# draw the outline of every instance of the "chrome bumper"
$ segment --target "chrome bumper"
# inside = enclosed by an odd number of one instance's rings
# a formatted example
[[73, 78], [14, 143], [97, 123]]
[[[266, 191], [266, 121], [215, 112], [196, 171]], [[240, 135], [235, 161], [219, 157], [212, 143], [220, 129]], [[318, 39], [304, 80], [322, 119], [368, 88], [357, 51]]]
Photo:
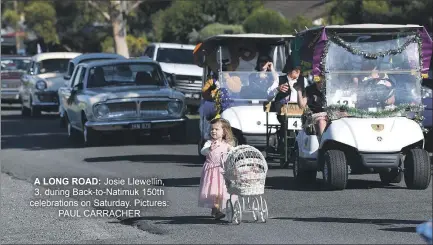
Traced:
[[185, 121], [185, 118], [179, 118], [177, 119], [171, 119], [149, 120], [135, 120], [113, 121], [107, 121], [103, 122], [87, 121], [85, 124], [86, 127], [92, 128], [99, 131], [125, 130], [138, 130], [135, 128], [131, 128], [131, 125], [136, 124], [150, 124], [151, 127], [146, 129], [148, 130], [162, 128], [166, 128], [173, 127]]
[[18, 90], [14, 91], [2, 90], [1, 93], [1, 100], [19, 100], [19, 92]]

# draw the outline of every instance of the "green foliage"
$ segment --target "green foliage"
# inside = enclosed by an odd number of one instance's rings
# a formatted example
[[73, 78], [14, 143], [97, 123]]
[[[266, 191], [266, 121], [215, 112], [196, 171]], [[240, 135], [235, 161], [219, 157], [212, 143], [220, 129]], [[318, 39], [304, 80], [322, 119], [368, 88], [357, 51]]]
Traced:
[[[134, 57], [141, 56], [149, 42], [145, 36], [136, 37], [132, 35], [127, 35], [126, 41], [127, 41], [129, 52], [131, 57]], [[112, 36], [107, 36], [103, 41], [101, 44], [101, 48], [102, 52], [111, 53], [115, 53], [115, 49], [114, 40]]]
[[300, 30], [304, 30], [306, 27], [309, 28], [314, 26], [311, 19], [307, 18], [308, 17], [301, 16], [299, 15], [289, 21], [287, 25], [287, 32], [291, 34], [295, 34], [295, 30], [299, 32]]
[[24, 12], [26, 20], [26, 24], [29, 29], [34, 31], [37, 35], [43, 38], [46, 43], [59, 43], [59, 40], [55, 24], [56, 24], [56, 11], [50, 2], [41, 2], [33, 2], [28, 5], [24, 7]]
[[227, 25], [218, 23], [214, 23], [206, 26], [198, 32], [195, 31], [189, 34], [190, 39], [190, 43], [196, 43], [202, 41], [207, 38], [217, 35], [227, 33], [238, 34], [245, 33], [242, 26], [240, 25]]
[[277, 12], [273, 10], [264, 8], [259, 8], [252, 13], [249, 17], [247, 17], [243, 24], [245, 31], [249, 33], [255, 33], [276, 34], [282, 34], [287, 33], [288, 22], [286, 18]]
[[131, 57], [137, 57], [142, 55], [146, 47], [149, 43], [146, 37], [144, 36], [134, 37], [136, 36], [131, 35], [127, 35], [127, 37], [126, 39], [129, 51]]
[[170, 7], [153, 15], [152, 17], [152, 21], [154, 28], [154, 35], [156, 41], [172, 42], [187, 43], [197, 30], [200, 30], [206, 26], [213, 23], [218, 23], [228, 25], [232, 25], [242, 23], [255, 8], [262, 6], [261, 1], [257, 0], [221, 0], [217, 1], [211, 0], [203, 0], [199, 1], [191, 0], [186, 0], [184, 1], [174, 1]]
[[433, 1], [429, 0], [402, 1], [396, 0], [370, 1], [366, 0], [334, 0], [332, 5], [329, 10], [328, 21], [331, 24], [351, 24], [370, 23], [393, 24], [415, 24], [424, 25], [431, 33], [433, 30], [433, 18], [431, 12], [433, 8]]
[[11, 9], [6, 9], [2, 15], [2, 21], [5, 21], [14, 26], [20, 21], [20, 17], [18, 13], [15, 11]]

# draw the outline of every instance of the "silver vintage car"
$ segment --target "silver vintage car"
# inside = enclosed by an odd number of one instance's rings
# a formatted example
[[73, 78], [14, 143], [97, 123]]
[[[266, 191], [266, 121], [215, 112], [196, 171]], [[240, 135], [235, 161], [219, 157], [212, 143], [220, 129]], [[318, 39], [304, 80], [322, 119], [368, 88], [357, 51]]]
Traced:
[[69, 84], [59, 89], [60, 102], [64, 110], [64, 116], [67, 123], [68, 136], [72, 138], [81, 137], [86, 146], [96, 145], [99, 141], [101, 134], [107, 131], [142, 131], [159, 135], [166, 132], [173, 141], [180, 141], [185, 139], [185, 99], [183, 94], [172, 89], [163, 73], [159, 64], [149, 59], [117, 59], [78, 64], [75, 68]]
[[58, 112], [59, 107], [58, 100], [58, 88], [64, 85], [64, 80], [63, 76], [67, 69], [69, 61], [79, 55], [81, 53], [65, 52], [53, 52], [49, 53], [43, 53], [33, 56], [28, 71], [21, 78], [21, 82], [22, 84], [19, 89], [19, 96], [22, 108], [21, 111], [23, 116], [39, 116], [43, 110], [44, 111]]

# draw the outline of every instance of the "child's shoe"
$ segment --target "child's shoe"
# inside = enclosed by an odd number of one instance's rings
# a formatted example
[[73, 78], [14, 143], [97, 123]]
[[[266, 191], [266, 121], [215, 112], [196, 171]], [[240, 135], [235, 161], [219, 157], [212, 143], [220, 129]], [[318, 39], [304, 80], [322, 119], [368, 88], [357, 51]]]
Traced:
[[215, 208], [212, 208], [211, 214], [212, 218], [213, 216], [214, 218], [217, 213], [219, 211]]

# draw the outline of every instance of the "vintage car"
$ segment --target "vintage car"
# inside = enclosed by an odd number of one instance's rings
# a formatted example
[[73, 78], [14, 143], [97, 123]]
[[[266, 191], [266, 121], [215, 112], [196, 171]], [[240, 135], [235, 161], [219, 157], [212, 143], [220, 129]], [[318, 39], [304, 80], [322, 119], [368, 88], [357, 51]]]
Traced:
[[22, 76], [21, 79], [22, 84], [19, 89], [19, 95], [22, 107], [21, 110], [23, 116], [37, 116], [41, 114], [41, 111], [53, 112], [57, 112], [59, 107], [58, 100], [58, 88], [64, 85], [64, 81], [63, 74], [67, 71], [67, 66], [70, 60], [80, 55], [80, 53], [68, 52], [52, 52], [50, 53], [44, 53], [38, 54], [32, 57], [31, 63], [27, 73]]
[[76, 65], [83, 62], [89, 62], [101, 60], [118, 59], [127, 59], [123, 56], [118, 54], [110, 53], [87, 53], [78, 56], [71, 60], [69, 62], [66, 74], [64, 76], [65, 81], [70, 79], [72, 75]]
[[[118, 54], [110, 53], [87, 53], [78, 56], [73, 59], [70, 60], [68, 66], [67, 71], [64, 76], [64, 84], [67, 86], [69, 83], [76, 66], [81, 63], [87, 63], [95, 61], [105, 60], [118, 59], [126, 59], [125, 57]], [[66, 127], [66, 122], [63, 117], [64, 111], [63, 107], [59, 103], [60, 124], [61, 127]]]
[[170, 88], [167, 79], [164, 75], [159, 64], [151, 59], [117, 59], [78, 64], [74, 70], [70, 84], [59, 89], [60, 102], [64, 110], [64, 116], [67, 123], [67, 130], [69, 138], [82, 138], [86, 146], [96, 145], [104, 132], [123, 131], [131, 131], [140, 136], [139, 132], [143, 132], [158, 136], [164, 133], [168, 133], [172, 141], [180, 141], [185, 139], [185, 99], [183, 94]]
[[19, 102], [19, 88], [21, 84], [21, 80], [20, 79], [23, 74], [27, 71], [30, 64], [31, 58], [26, 56], [8, 55], [2, 55], [1, 60], [1, 102], [10, 104]]

